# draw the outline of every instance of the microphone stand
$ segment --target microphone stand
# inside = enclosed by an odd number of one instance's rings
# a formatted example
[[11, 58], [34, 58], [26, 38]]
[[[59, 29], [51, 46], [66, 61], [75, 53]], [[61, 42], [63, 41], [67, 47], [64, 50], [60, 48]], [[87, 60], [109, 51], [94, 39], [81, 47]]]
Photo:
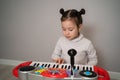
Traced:
[[68, 55], [70, 56], [71, 68], [71, 76], [73, 80], [74, 74], [73, 70], [74, 68], [74, 57], [77, 53], [78, 52], [74, 49], [70, 49], [69, 51], [68, 49]]
[[74, 71], [73, 73], [74, 65], [71, 65], [71, 76], [72, 80], [73, 80], [74, 76]]

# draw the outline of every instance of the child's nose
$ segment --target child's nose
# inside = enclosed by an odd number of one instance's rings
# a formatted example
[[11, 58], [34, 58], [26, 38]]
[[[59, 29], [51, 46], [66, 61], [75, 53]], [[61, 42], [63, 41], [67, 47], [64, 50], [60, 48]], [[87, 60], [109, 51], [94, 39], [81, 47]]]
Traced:
[[66, 31], [66, 35], [69, 35], [69, 33], [70, 32]]

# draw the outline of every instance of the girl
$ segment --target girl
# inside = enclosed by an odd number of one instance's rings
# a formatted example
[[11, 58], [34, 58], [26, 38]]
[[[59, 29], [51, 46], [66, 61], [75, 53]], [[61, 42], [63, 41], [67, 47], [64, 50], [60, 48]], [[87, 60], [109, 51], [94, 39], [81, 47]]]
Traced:
[[68, 50], [73, 49], [74, 49], [78, 52], [77, 53], [75, 56], [75, 64], [91, 65], [96, 65], [97, 63], [97, 58], [96, 51], [93, 46], [92, 42], [84, 37], [82, 33], [80, 33], [83, 25], [82, 24], [83, 20], [82, 22], [82, 17], [81, 15], [85, 14], [85, 10], [83, 9], [79, 10], [81, 11], [74, 10], [76, 9], [71, 9], [66, 11], [65, 12], [63, 8], [59, 11], [62, 15], [61, 19], [62, 31], [64, 36], [60, 37], [60, 38], [57, 43], [54, 51], [52, 55], [52, 59], [57, 63], [70, 63], [70, 56], [68, 54]]

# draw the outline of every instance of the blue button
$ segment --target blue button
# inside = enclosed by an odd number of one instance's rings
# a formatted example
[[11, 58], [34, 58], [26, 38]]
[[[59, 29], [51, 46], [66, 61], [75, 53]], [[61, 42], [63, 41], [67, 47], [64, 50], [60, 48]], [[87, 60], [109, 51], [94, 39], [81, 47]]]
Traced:
[[92, 73], [88, 71], [84, 72], [85, 75], [91, 75]]

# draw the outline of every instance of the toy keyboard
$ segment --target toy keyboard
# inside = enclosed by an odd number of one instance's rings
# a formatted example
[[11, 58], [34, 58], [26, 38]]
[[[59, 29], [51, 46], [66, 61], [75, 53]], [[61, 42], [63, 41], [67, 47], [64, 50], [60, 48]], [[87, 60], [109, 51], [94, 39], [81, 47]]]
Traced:
[[[110, 78], [108, 72], [102, 68], [98, 67], [99, 66], [83, 65], [75, 64], [72, 70], [71, 67], [71, 65], [69, 64], [61, 64], [49, 62], [39, 62], [27, 61], [29, 62], [25, 62], [18, 65], [13, 69], [13, 75], [21, 80], [110, 80]], [[73, 75], [71, 75], [72, 71], [71, 73], [71, 69], [73, 72]]]

